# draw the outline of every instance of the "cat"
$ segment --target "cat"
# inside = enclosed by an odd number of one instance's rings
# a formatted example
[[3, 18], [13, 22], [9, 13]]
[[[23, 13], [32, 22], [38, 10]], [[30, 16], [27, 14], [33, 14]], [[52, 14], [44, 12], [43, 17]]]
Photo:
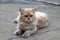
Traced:
[[24, 32], [22, 36], [24, 37], [28, 37], [32, 34], [34, 33], [40, 28], [44, 27], [48, 25], [48, 18], [47, 14], [46, 14], [42, 12], [35, 12], [36, 8], [19, 8], [19, 14], [17, 18], [16, 18], [14, 22], [16, 22], [17, 23], [18, 21], [17, 28], [17, 29], [14, 33], [14, 34], [18, 34], [18, 35], [22, 33], [23, 30]]

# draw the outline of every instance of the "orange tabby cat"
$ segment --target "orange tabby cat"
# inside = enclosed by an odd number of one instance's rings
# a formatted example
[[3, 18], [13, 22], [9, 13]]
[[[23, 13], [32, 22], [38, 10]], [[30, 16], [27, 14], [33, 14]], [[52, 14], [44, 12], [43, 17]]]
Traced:
[[48, 25], [48, 18], [46, 14], [42, 12], [35, 12], [36, 9], [34, 8], [19, 8], [19, 15], [15, 20], [15, 22], [18, 22], [17, 29], [14, 33], [15, 34], [21, 34], [22, 31], [24, 31], [23, 35], [21, 36], [25, 37], [29, 37], [31, 34], [36, 32], [38, 28], [40, 28], [44, 27]]

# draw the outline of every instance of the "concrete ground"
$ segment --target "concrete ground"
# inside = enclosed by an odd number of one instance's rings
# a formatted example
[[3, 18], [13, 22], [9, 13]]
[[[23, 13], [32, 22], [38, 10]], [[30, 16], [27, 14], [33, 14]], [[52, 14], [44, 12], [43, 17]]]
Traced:
[[19, 38], [12, 33], [16, 30], [16, 27], [17, 25], [13, 23], [13, 21], [17, 16], [18, 12], [18, 8], [21, 7], [34, 7], [35, 6], [36, 8], [36, 5], [28, 5], [14, 4], [0, 4], [0, 40], [60, 40], [60, 7], [56, 6], [49, 6], [51, 7], [47, 6], [39, 6], [41, 7], [37, 8], [37, 11], [39, 11], [47, 13], [49, 20], [49, 26], [45, 28], [38, 30], [36, 34], [33, 35], [28, 38], [20, 38], [19, 36]]
[[35, 0], [38, 1], [42, 1], [54, 3], [60, 3], [60, 0]]

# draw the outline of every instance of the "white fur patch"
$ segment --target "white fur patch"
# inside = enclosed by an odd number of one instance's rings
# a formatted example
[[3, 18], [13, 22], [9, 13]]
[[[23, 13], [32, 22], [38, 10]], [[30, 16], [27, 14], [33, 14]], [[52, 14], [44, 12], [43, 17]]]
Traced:
[[43, 12], [35, 12], [36, 17], [43, 16], [43, 17], [47, 17], [47, 14]]

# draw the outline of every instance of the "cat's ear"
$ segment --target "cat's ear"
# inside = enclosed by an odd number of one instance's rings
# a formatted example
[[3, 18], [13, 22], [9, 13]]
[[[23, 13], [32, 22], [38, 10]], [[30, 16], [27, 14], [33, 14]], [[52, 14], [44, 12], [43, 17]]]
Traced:
[[36, 8], [32, 8], [32, 11], [36, 11]]
[[24, 12], [23, 8], [19, 8], [19, 11], [22, 15]]
[[35, 11], [37, 11], [35, 10], [41, 6], [37, 6], [32, 8], [34, 12]]
[[32, 8], [32, 12], [35, 13], [36, 9], [37, 8]]

